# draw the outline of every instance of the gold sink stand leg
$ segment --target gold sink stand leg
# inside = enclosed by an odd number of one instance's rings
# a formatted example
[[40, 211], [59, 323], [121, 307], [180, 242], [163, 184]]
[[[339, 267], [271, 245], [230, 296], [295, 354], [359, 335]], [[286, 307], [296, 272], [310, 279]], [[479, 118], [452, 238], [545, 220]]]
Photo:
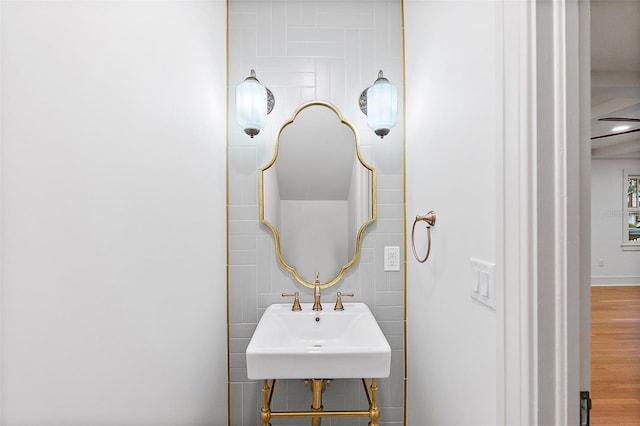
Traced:
[[261, 416], [260, 414], [261, 422], [261, 426], [271, 426], [270, 420], [272, 415], [270, 407], [276, 380], [274, 379], [271, 384], [271, 386], [269, 386], [268, 380], [264, 380], [262, 389], [263, 393], [263, 405], [261, 409]]
[[[314, 412], [318, 412], [323, 410], [322, 399], [322, 393], [325, 387], [325, 381], [321, 379], [311, 379], [311, 388], [313, 397], [312, 401], [311, 410]], [[321, 417], [317, 416], [313, 416], [311, 420], [311, 426], [321, 426]]]
[[362, 380], [370, 407], [369, 412], [369, 416], [370, 420], [369, 425], [372, 426], [379, 426], [379, 408], [377, 404], [377, 398], [376, 396], [378, 388], [376, 379], [375, 378], [371, 380], [370, 393], [367, 388], [365, 380], [363, 378]]
[[368, 416], [370, 419], [369, 426], [379, 426], [379, 421], [380, 411], [377, 402], [377, 392], [378, 388], [376, 379], [371, 379], [371, 384], [368, 388], [365, 378], [361, 380], [366, 394], [370, 410], [324, 411], [322, 403], [322, 393], [326, 387], [327, 381], [323, 379], [312, 379], [310, 380], [305, 380], [305, 384], [310, 384], [313, 397], [310, 411], [279, 411], [273, 412], [270, 407], [276, 381], [273, 379], [270, 386], [268, 380], [264, 380], [263, 389], [263, 404], [261, 410], [261, 426], [271, 426], [270, 421], [272, 417], [311, 417], [311, 426], [321, 426], [321, 417], [338, 416]]

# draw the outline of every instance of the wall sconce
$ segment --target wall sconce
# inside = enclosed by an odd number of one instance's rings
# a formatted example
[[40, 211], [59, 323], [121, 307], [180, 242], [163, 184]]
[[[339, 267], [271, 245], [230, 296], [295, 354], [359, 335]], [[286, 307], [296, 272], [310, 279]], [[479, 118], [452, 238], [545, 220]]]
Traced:
[[275, 99], [272, 92], [257, 80], [255, 71], [252, 69], [249, 76], [240, 84], [236, 88], [236, 120], [244, 130], [244, 132], [252, 138], [259, 133], [260, 130], [266, 126], [267, 115], [272, 111], [275, 103]]
[[397, 88], [386, 79], [383, 75], [383, 71], [379, 70], [378, 79], [369, 87], [362, 92], [359, 99], [360, 109], [367, 117], [367, 123], [370, 128], [374, 130], [375, 134], [382, 138], [388, 134], [391, 128], [395, 126], [397, 122]]

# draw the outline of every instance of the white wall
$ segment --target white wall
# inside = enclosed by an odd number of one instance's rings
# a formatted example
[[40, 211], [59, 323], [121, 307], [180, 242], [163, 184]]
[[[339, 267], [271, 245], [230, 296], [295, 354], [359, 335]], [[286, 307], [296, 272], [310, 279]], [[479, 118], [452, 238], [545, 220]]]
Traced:
[[[497, 80], [500, 74], [497, 61], [496, 3], [489, 1], [450, 2], [406, 0], [405, 5], [407, 119], [406, 150], [407, 208], [407, 236], [410, 237], [414, 217], [433, 209], [437, 213], [431, 256], [424, 265], [413, 259], [409, 237], [407, 250], [408, 386], [407, 425], [496, 425], [496, 313], [470, 299], [470, 256], [492, 262], [496, 262], [496, 178], [499, 110]], [[419, 224], [416, 244], [421, 255], [426, 249], [426, 233]]]
[[[601, 285], [618, 285], [633, 284], [640, 285], [640, 251], [623, 251], [621, 247], [622, 237], [623, 205], [622, 192], [623, 188], [624, 170], [640, 170], [640, 160], [617, 160], [593, 159], [592, 164], [592, 177], [591, 181], [592, 195], [591, 201], [592, 215], [591, 225], [592, 239], [591, 262], [591, 276], [592, 284]], [[598, 266], [601, 259], [603, 266]]]
[[225, 34], [226, 1], [199, 2], [2, 2], [2, 20], [2, 218], [2, 308], [1, 421], [3, 425], [117, 424], [226, 425], [225, 183], [226, 95]]

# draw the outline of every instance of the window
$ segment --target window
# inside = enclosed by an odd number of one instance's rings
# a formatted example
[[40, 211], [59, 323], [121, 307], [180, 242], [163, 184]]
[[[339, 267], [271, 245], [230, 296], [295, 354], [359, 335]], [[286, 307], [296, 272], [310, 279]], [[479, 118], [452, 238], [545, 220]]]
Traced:
[[624, 203], [623, 238], [623, 248], [629, 249], [640, 250], [640, 171], [625, 171], [625, 179], [624, 181], [626, 192]]

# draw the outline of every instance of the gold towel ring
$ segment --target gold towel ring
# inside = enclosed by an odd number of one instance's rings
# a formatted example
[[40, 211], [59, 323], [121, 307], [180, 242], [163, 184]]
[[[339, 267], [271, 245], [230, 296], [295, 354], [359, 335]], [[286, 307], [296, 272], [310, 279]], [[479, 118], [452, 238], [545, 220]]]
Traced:
[[[430, 211], [424, 216], [417, 216], [413, 224], [411, 237], [412, 245], [413, 252], [414, 256], [418, 262], [423, 263], [427, 260], [430, 254], [431, 246], [431, 234], [430, 229], [435, 225], [436, 219], [436, 215], [434, 211]], [[420, 259], [416, 253], [414, 235], [416, 225], [419, 221], [423, 221], [427, 223], [428, 245], [427, 252], [424, 258]]]

